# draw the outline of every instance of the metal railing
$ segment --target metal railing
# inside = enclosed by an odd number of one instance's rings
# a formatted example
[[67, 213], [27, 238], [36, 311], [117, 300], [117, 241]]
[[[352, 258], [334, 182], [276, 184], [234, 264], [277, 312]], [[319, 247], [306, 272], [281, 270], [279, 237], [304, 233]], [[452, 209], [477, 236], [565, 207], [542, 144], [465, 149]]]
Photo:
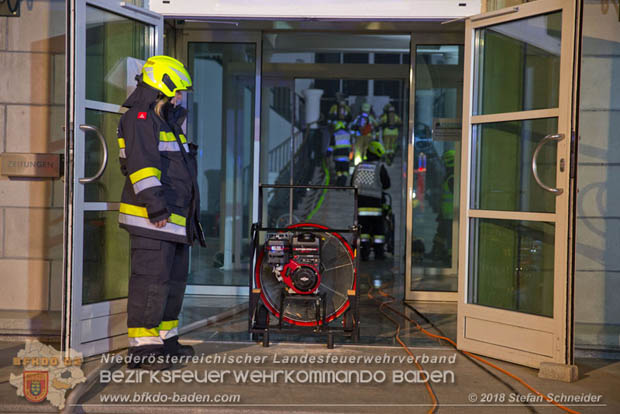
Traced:
[[[277, 87], [272, 90], [273, 103], [269, 108], [291, 124], [291, 135], [285, 140], [269, 151], [268, 158], [269, 172], [281, 172], [291, 160], [291, 154], [297, 153], [301, 147], [305, 134], [303, 129], [309, 127], [305, 125], [305, 99], [300, 95], [296, 93], [291, 94], [290, 87]], [[294, 106], [291, 103], [291, 96], [292, 94]]]
[[[269, 172], [281, 172], [283, 168], [285, 168], [290, 161], [291, 157], [291, 143], [292, 137], [289, 137], [281, 143], [268, 152], [268, 158]], [[301, 146], [302, 140], [302, 132], [298, 131], [295, 135], [295, 140], [293, 148], [293, 152], [297, 152]]]
[[[286, 102], [282, 95], [282, 90], [274, 91], [272, 109], [286, 120], [286, 115], [291, 114], [290, 124], [291, 128], [291, 136], [269, 151], [267, 160], [269, 173], [278, 173], [275, 183], [293, 185], [322, 184], [324, 180], [324, 158], [329, 140], [323, 136], [329, 133], [326, 126], [312, 125], [305, 125], [305, 99], [297, 93], [289, 93], [290, 101], [289, 110], [283, 107], [277, 108], [275, 107]], [[268, 203], [270, 212], [277, 217], [286, 216], [304, 218], [314, 209], [321, 195], [321, 190], [305, 188], [306, 189], [292, 188], [287, 191], [276, 191], [270, 194]], [[276, 91], [280, 98], [276, 100]], [[314, 126], [319, 128], [310, 128]]]
[[[288, 161], [279, 172], [275, 183], [291, 185], [291, 164], [293, 168], [292, 183], [299, 185], [318, 184], [323, 182], [324, 176], [322, 168], [328, 142], [321, 135], [328, 133], [327, 126], [317, 129], [307, 128], [299, 139], [299, 145], [294, 154], [292, 162]], [[319, 190], [312, 189], [310, 192], [305, 186], [304, 189], [298, 188], [290, 188], [290, 191], [275, 191], [269, 199], [269, 205], [270, 217], [275, 218], [287, 214], [292, 217], [303, 219], [313, 210], [319, 197]]]

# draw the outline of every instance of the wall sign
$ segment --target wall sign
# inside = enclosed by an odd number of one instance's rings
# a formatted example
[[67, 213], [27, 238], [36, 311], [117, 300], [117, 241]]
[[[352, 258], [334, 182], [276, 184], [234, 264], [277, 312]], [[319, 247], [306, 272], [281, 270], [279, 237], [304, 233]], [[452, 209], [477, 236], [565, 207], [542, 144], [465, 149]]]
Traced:
[[60, 154], [46, 154], [24, 153], [2, 153], [0, 156], [0, 174], [6, 176], [19, 177], [60, 178], [60, 171], [61, 158]]
[[433, 123], [432, 136], [434, 141], [461, 141], [461, 131], [462, 123], [460, 118], [434, 118]]

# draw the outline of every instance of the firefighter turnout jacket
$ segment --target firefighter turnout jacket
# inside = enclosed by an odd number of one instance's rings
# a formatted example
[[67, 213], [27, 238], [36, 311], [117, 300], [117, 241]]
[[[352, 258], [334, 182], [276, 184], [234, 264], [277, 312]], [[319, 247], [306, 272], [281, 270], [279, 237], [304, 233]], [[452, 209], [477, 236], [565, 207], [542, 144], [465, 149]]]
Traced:
[[[131, 235], [180, 243], [191, 244], [197, 239], [203, 244], [204, 240], [198, 219], [199, 199], [197, 179], [196, 146], [188, 143], [179, 126], [170, 115], [169, 122], [161, 118], [153, 111], [159, 92], [147, 85], [140, 84], [122, 105], [130, 109], [121, 118], [118, 129], [119, 155], [122, 173], [127, 177], [122, 193], [119, 215], [120, 227], [125, 228]], [[159, 228], [152, 224], [167, 219], [166, 225]]]

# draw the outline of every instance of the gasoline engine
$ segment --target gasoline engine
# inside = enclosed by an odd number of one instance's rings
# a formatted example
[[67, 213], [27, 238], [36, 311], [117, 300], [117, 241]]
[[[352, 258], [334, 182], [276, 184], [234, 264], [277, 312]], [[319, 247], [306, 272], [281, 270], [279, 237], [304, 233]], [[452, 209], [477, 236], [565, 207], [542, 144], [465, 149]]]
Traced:
[[272, 266], [272, 271], [276, 279], [284, 285], [289, 294], [311, 294], [317, 291], [321, 282], [320, 269], [321, 264], [320, 245], [320, 239], [312, 233], [307, 232], [295, 234], [288, 232], [272, 234], [266, 242], [265, 249], [267, 256], [267, 263]]

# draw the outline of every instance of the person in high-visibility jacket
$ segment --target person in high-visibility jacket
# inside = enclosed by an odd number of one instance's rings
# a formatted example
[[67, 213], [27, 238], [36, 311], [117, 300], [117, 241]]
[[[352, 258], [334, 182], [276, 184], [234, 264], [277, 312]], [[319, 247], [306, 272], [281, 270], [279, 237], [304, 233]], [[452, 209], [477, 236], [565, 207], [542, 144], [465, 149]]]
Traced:
[[379, 124], [381, 131], [382, 139], [385, 147], [387, 163], [389, 164], [393, 161], [399, 136], [400, 136], [400, 129], [402, 125], [402, 119], [396, 114], [394, 106], [392, 104], [388, 104], [384, 107], [382, 116], [380, 117]]
[[119, 156], [122, 174], [126, 176], [119, 211], [119, 225], [130, 233], [131, 249], [131, 275], [129, 281], [127, 312], [130, 362], [127, 367], [156, 370], [169, 368], [171, 364], [151, 356], [172, 355], [194, 355], [191, 346], [181, 345], [178, 340], [178, 318], [182, 305], [188, 275], [189, 247], [196, 239], [204, 246], [204, 240], [198, 219], [200, 205], [197, 179], [196, 146], [189, 143], [181, 128], [183, 116], [170, 103], [176, 92], [191, 88], [192, 82], [189, 73], [181, 62], [168, 56], [155, 56], [148, 59], [139, 75], [137, 88], [122, 105], [128, 109], [121, 117], [118, 128]]
[[351, 136], [347, 126], [352, 120], [351, 110], [344, 100], [340, 100], [330, 108], [328, 116], [328, 121], [331, 131], [331, 144], [329, 149], [332, 153], [336, 175], [336, 185], [345, 185], [349, 176], [349, 172], [351, 145]]
[[431, 254], [435, 260], [440, 261], [446, 266], [451, 265], [452, 245], [452, 231], [454, 216], [454, 180], [455, 150], [446, 150], [442, 156], [445, 173], [441, 188], [441, 199], [440, 206], [437, 217], [437, 228], [433, 242]]
[[361, 113], [353, 120], [349, 126], [349, 129], [353, 132], [355, 140], [353, 162], [356, 165], [366, 159], [368, 149], [370, 143], [375, 137], [378, 124], [372, 113], [372, 106], [367, 101], [361, 105]]
[[368, 149], [367, 160], [358, 164], [355, 168], [350, 184], [358, 188], [358, 221], [361, 227], [360, 250], [362, 260], [368, 260], [372, 246], [375, 259], [383, 259], [385, 252], [385, 230], [382, 203], [382, 192], [390, 187], [390, 178], [386, 168], [381, 159], [385, 154], [385, 149], [379, 141], [370, 141]]

